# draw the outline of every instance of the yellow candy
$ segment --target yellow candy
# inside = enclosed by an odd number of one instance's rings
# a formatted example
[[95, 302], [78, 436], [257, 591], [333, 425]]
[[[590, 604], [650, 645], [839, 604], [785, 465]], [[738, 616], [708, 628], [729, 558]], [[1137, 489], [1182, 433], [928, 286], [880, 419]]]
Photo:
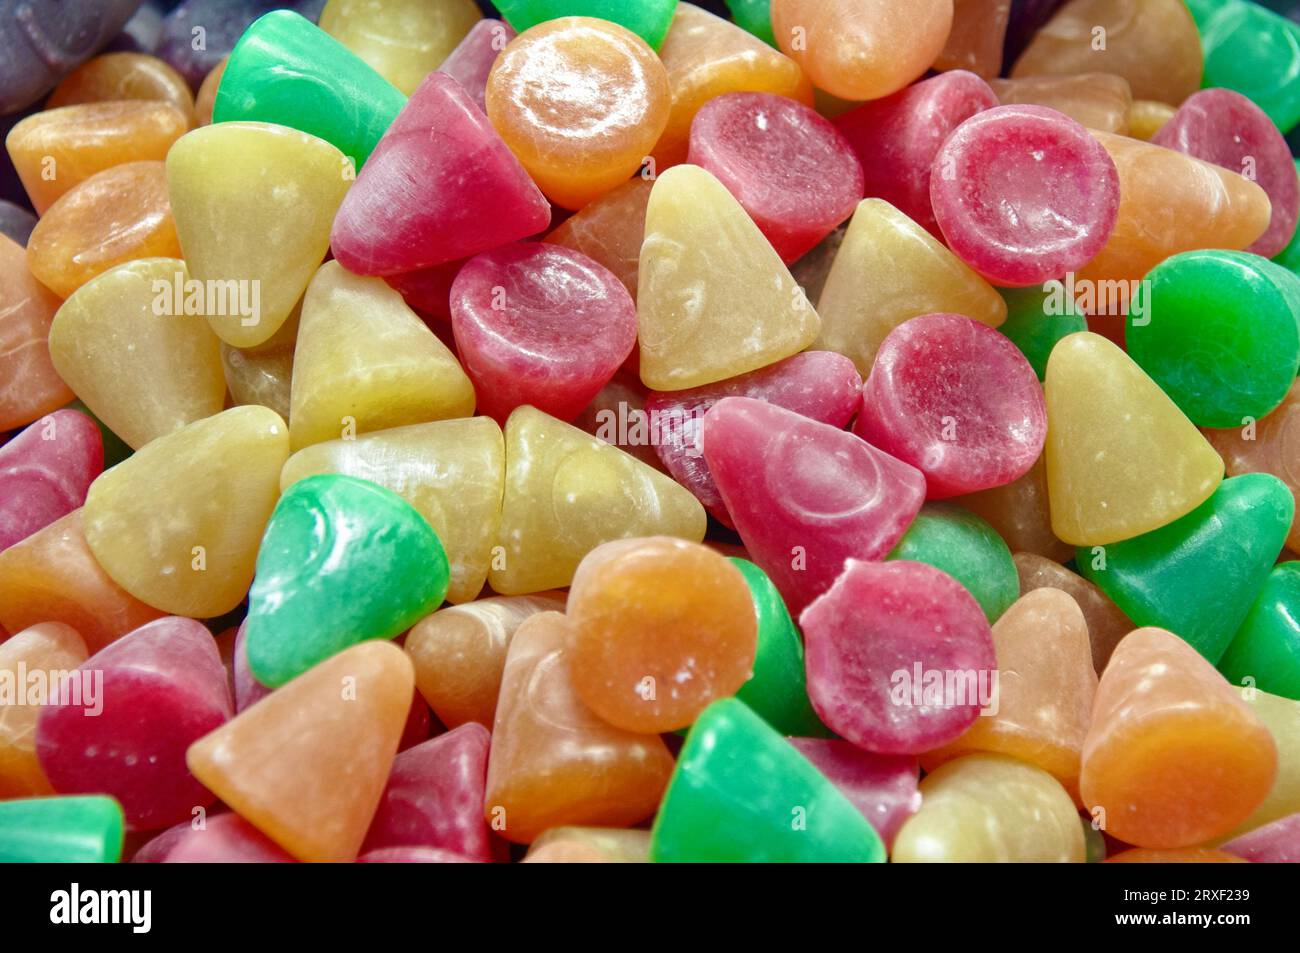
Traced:
[[96, 479], [90, 488], [83, 511], [85, 535], [91, 551], [113, 581], [140, 601], [172, 614], [208, 619], [229, 612], [243, 599], [251, 583], [262, 533], [279, 495], [279, 473], [288, 456], [288, 429], [277, 414], [264, 407], [237, 407], [157, 439]]
[[556, 827], [548, 830], [532, 842], [523, 862], [530, 863], [644, 863], [649, 862], [650, 832], [645, 830], [593, 827]]
[[453, 354], [406, 305], [400, 295], [379, 278], [355, 276], [333, 260], [321, 266], [306, 292], [295, 353], [291, 395], [291, 433], [293, 450], [331, 439], [350, 438], [360, 433], [411, 424], [473, 415], [475, 402], [474, 388]]
[[1134, 100], [1130, 110], [1130, 137], [1149, 142], [1176, 113], [1176, 108], [1165, 103], [1151, 100]]
[[817, 303], [823, 328], [813, 347], [835, 351], [851, 358], [864, 378], [869, 374], [881, 341], [896, 327], [912, 317], [940, 312], [961, 314], [994, 328], [1006, 321], [1006, 301], [985, 281], [912, 220], [880, 198], [861, 201], [850, 222]]
[[488, 417], [475, 417], [394, 428], [348, 440], [331, 440], [302, 449], [289, 458], [281, 474], [281, 490], [304, 477], [319, 473], [338, 473], [365, 479], [387, 487], [406, 499], [431, 523], [446, 551], [451, 568], [447, 599], [454, 603], [468, 602], [477, 596], [485, 583], [500, 514], [505, 463], [502, 430]]
[[435, 70], [483, 15], [472, 0], [330, 0], [320, 14], [318, 25], [363, 60], [408, 97], [430, 71]]
[[1224, 464], [1216, 451], [1162, 390], [1118, 347], [1099, 335], [1083, 331], [1063, 338], [1053, 350], [1046, 369], [1045, 392], [1049, 427], [1045, 450], [1052, 528], [1059, 539], [1077, 546], [1103, 545], [1128, 539], [1166, 525], [1191, 511], [1212, 494], [1224, 476]]
[[235, 405], [261, 405], [272, 409], [285, 420], [289, 421], [292, 367], [301, 314], [301, 300], [276, 333], [264, 343], [251, 348], [237, 348], [221, 342], [221, 359], [227, 387]]
[[723, 380], [768, 365], [807, 348], [817, 336], [822, 322], [774, 249], [737, 201], [717, 179], [698, 166], [684, 165], [667, 170], [655, 183], [647, 206], [645, 236], [641, 251], [638, 281], [638, 319], [641, 380], [653, 390], [679, 390]]
[[184, 256], [207, 301], [209, 320], [221, 340], [238, 347], [258, 346], [272, 337], [290, 314], [329, 248], [329, 233], [336, 212], [355, 174], [349, 162], [339, 150], [325, 141], [286, 127], [254, 122], [228, 122], [199, 128], [180, 138], [166, 156], [171, 207]]
[[1290, 699], [1253, 689], [1243, 692], [1243, 698], [1272, 736], [1277, 750], [1277, 775], [1267, 797], [1239, 827], [1216, 842], [1225, 842], [1247, 832], [1300, 811], [1300, 701]]
[[49, 335], [50, 356], [57, 371], [87, 406], [115, 433], [136, 450], [153, 440], [223, 410], [226, 387], [221, 367], [220, 343], [202, 314], [178, 312], [171, 290], [190, 279], [184, 262], [171, 257], [136, 260], [109, 270], [77, 290], [57, 311]]
[[506, 477], [501, 521], [488, 582], [494, 591], [508, 595], [526, 594], [569, 585], [581, 559], [599, 544], [619, 538], [664, 535], [700, 542], [706, 530], [706, 514], [696, 498], [674, 481], [622, 451], [527, 405], [512, 412], [505, 429]]
[[974, 754], [946, 763], [921, 781], [922, 808], [904, 823], [894, 842], [891, 859], [896, 863], [937, 862], [1085, 862], [1085, 843], [1082, 825], [1073, 800], [1056, 779], [1039, 768], [1002, 755]]

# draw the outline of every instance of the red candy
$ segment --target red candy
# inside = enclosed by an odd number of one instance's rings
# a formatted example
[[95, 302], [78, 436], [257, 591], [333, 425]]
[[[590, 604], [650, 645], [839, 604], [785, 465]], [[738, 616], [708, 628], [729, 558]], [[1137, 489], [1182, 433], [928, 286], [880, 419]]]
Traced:
[[482, 19], [477, 22], [439, 66], [439, 71], [452, 76], [464, 87], [477, 106], [486, 113], [485, 94], [488, 76], [499, 54], [516, 35], [516, 31], [502, 20]]
[[6, 549], [83, 505], [89, 485], [103, 470], [103, 448], [101, 434], [96, 424], [86, 415], [70, 410], [59, 410], [33, 423], [8, 442], [0, 446], [0, 550]]
[[476, 256], [462, 267], [451, 288], [452, 325], [461, 362], [476, 387], [479, 411], [503, 424], [513, 409], [526, 403], [562, 420], [572, 421], [608, 382], [634, 348], [637, 332], [636, 306], [626, 288], [613, 273], [584, 254], [557, 244], [517, 243]]
[[[992, 693], [991, 675], [997, 668], [990, 627], [982, 610], [967, 590], [947, 574], [926, 564], [900, 560], [878, 563], [851, 560], [832, 588], [804, 611], [798, 620], [805, 636], [809, 698], [822, 721], [835, 732], [866, 751], [890, 754], [918, 754], [950, 742], [969, 728]], [[954, 672], [964, 675], [962, 684], [950, 692], [945, 683]]]
[[983, 111], [956, 128], [936, 156], [930, 179], [930, 198], [942, 233], [952, 251], [992, 283], [1007, 286], [1028, 286], [1059, 278], [1088, 264], [1102, 249], [1115, 226], [1120, 200], [1118, 170], [1106, 150], [1081, 124], [1050, 108], [1026, 105], [1009, 105]]
[[919, 510], [924, 498], [924, 477], [917, 470], [848, 433], [765, 402], [743, 397], [729, 397], [719, 402], [704, 416], [701, 448], [723, 499], [752, 558], [771, 577], [793, 614], [831, 587], [849, 559], [881, 559], [891, 551]]
[[719, 96], [709, 101], [696, 115], [691, 126], [688, 162], [710, 171], [740, 203], [787, 264], [802, 256], [849, 216], [863, 196], [862, 167], [845, 137], [812, 109], [792, 99], [767, 93], [739, 92]]
[[853, 430], [862, 438], [925, 473], [928, 499], [941, 499], [1004, 485], [1026, 474], [1038, 459], [1046, 439], [1047, 419], [1043, 392], [1033, 368], [1007, 337], [962, 315], [932, 313], [906, 321], [885, 337], [863, 391], [863, 403]]

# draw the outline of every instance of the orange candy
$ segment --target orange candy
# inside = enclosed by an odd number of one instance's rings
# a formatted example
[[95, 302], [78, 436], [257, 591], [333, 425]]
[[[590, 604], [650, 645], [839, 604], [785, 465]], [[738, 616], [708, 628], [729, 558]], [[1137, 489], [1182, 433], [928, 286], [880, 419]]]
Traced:
[[1034, 467], [1023, 476], [1009, 484], [956, 498], [953, 502], [983, 518], [996, 530], [1011, 550], [1029, 552], [1063, 563], [1074, 558], [1075, 548], [1059, 540], [1052, 531], [1046, 477], [1045, 458], [1040, 456]]
[[568, 651], [569, 621], [559, 612], [543, 612], [530, 617], [517, 630], [507, 658], [492, 734], [485, 802], [485, 817], [494, 830], [515, 843], [530, 843], [549, 828], [572, 825], [626, 827], [644, 820], [654, 813], [675, 764], [661, 737], [627, 732], [602, 721], [581, 702], [574, 690]]
[[1133, 97], [1127, 81], [1122, 77], [1106, 73], [1087, 73], [1073, 76], [1035, 76], [1016, 79], [990, 79], [990, 85], [1001, 105], [1020, 104], [1040, 105], [1055, 109], [1091, 129], [1122, 135], [1129, 135]]
[[15, 125], [6, 139], [6, 149], [37, 213], [42, 215], [60, 196], [98, 172], [127, 162], [164, 159], [171, 145], [189, 129], [189, 116], [168, 103], [133, 100], [72, 105], [36, 113]]
[[50, 358], [48, 336], [53, 317], [62, 302], [36, 279], [29, 270], [26, 249], [0, 234], [0, 432], [30, 423], [73, 400], [74, 395], [57, 373]]
[[665, 732], [688, 726], [711, 701], [733, 695], [750, 677], [755, 656], [757, 624], [749, 587], [740, 571], [724, 557], [701, 544], [665, 537], [611, 541], [593, 550], [579, 565], [570, 589], [568, 608], [572, 629], [573, 684], [580, 698], [607, 722], [630, 731]]
[[513, 40], [499, 56], [487, 81], [486, 108], [492, 124], [547, 197], [565, 208], [580, 209], [628, 179], [641, 166], [668, 121], [669, 87], [663, 64], [644, 40], [615, 23], [586, 17], [567, 17], [536, 25]]
[[1083, 747], [1080, 792], [1086, 807], [1111, 835], [1134, 846], [1165, 849], [1194, 846], [1229, 832], [1252, 812], [1269, 793], [1277, 772], [1278, 756], [1273, 737], [1236, 690], [1198, 652], [1172, 632], [1145, 627], [1130, 634], [1118, 645], [1099, 683], [1090, 731]]
[[645, 226], [646, 208], [654, 182], [650, 179], [637, 176], [594, 201], [569, 218], [548, 235], [544, 241], [562, 245], [583, 253], [608, 269], [623, 283], [635, 301], [640, 252]]
[[35, 227], [27, 244], [28, 262], [34, 276], [64, 299], [90, 280], [115, 266], [137, 259], [158, 257], [181, 258], [181, 250], [170, 208], [164, 162], [142, 161], [115, 166], [88, 178], [56, 201]]
[[1073, 598], [1085, 617], [1092, 649], [1094, 668], [1098, 673], [1104, 671], [1116, 645], [1136, 627], [1111, 599], [1090, 581], [1066, 568], [1062, 563], [1031, 552], [1014, 552], [1013, 558], [1019, 577], [1022, 595], [1037, 589], [1051, 587], [1065, 592]]
[[1244, 858], [1221, 851], [1203, 848], [1189, 848], [1161, 850], [1136, 848], [1122, 852], [1106, 859], [1107, 863], [1249, 863]]
[[216, 95], [229, 58], [225, 57], [207, 75], [200, 86], [194, 104], [195, 124], [199, 126], [211, 124]]
[[194, 98], [186, 81], [164, 61], [154, 56], [131, 52], [114, 52], [100, 55], [89, 60], [66, 76], [48, 97], [44, 108], [51, 109], [68, 105], [119, 100], [146, 100], [164, 102], [175, 106], [188, 116], [193, 116]]
[[82, 527], [82, 509], [76, 510], [0, 553], [0, 625], [12, 633], [49, 620], [65, 623], [79, 632], [92, 655], [115, 639], [166, 614], [132, 597], [108, 576], [89, 549]]
[[1011, 7], [1011, 0], [954, 0], [954, 13], [952, 25], [946, 45], [934, 64], [935, 70], [965, 69], [987, 79], [997, 76], [1001, 70], [1004, 45]]

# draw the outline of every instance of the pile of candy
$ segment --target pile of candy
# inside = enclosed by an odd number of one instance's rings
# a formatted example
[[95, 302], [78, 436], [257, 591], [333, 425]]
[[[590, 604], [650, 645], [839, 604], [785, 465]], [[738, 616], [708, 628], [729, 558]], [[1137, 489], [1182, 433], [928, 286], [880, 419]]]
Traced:
[[500, 0], [487, 18], [472, 0], [116, 1], [96, 4], [0, 5], [0, 109], [6, 134], [0, 248], [0, 860], [483, 862], [492, 861], [1300, 861], [1300, 241], [1300, 173], [1285, 135], [1300, 121], [1300, 4], [1216, 0], [735, 0], [708, 8], [674, 0]]

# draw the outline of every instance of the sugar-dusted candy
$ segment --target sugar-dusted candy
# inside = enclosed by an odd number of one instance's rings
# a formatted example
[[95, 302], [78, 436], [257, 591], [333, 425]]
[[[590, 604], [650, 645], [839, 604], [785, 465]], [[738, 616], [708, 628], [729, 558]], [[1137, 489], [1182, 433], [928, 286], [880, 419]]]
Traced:
[[1049, 427], [1045, 453], [1053, 532], [1064, 542], [1084, 546], [1105, 545], [1141, 535], [1186, 515], [1206, 500], [1223, 479], [1223, 461], [1182, 412], [1138, 366], [1114, 344], [1094, 333], [1081, 332], [1063, 338], [1052, 352], [1047, 369], [1045, 391]]
[[1288, 561], [1273, 568], [1217, 666], [1233, 685], [1251, 685], [1286, 698], [1300, 700], [1300, 562]]
[[[138, 449], [153, 440], [222, 411], [226, 387], [220, 359], [220, 343], [202, 314], [186, 314], [184, 302], [176, 300], [173, 290], [192, 280], [184, 262], [172, 256], [133, 260], [103, 273], [78, 289], [57, 312], [49, 332], [50, 354], [56, 369], [92, 411], [132, 447]], [[167, 289], [160, 298], [159, 287]]]
[[333, 145], [349, 162], [352, 173], [361, 168], [407, 101], [402, 93], [342, 44], [292, 10], [274, 10], [261, 17], [244, 32], [230, 54], [214, 104], [214, 123], [251, 122], [288, 126]]
[[[668, 79], [664, 66], [649, 46], [637, 35], [611, 21], [582, 16], [565, 16], [525, 30], [500, 54], [489, 77], [486, 93], [487, 114], [496, 129], [546, 196], [564, 208], [579, 209], [623, 182], [640, 168], [668, 121], [670, 99]], [[598, 87], [600, 96], [589, 93]]]
[[546, 236], [545, 241], [566, 246], [589, 257], [603, 266], [616, 276], [635, 299], [637, 294], [640, 251], [644, 235], [646, 208], [655, 181], [638, 175], [607, 193], [568, 218]]
[[942, 71], [965, 69], [985, 78], [996, 76], [1001, 70], [1005, 37], [1012, 5], [1011, 0], [954, 0], [953, 22], [944, 48], [933, 64], [934, 69]]
[[523, 862], [528, 863], [645, 863], [649, 861], [650, 833], [644, 830], [601, 827], [583, 827], [570, 826], [551, 828], [532, 842]]
[[478, 599], [463, 605], [443, 608], [427, 616], [409, 630], [403, 646], [413, 664], [417, 689], [443, 725], [451, 729], [472, 721], [487, 726], [493, 723], [504, 668], [510, 643], [519, 627], [529, 617], [543, 611], [564, 611], [564, 594], [541, 593], [535, 596], [501, 596]]
[[701, 448], [724, 502], [752, 558], [771, 577], [794, 615], [832, 586], [848, 559], [882, 559], [898, 542], [924, 501], [924, 477], [920, 472], [849, 433], [765, 402], [743, 397], [727, 397], [708, 411], [703, 422]]
[[68, 105], [97, 102], [128, 100], [149, 100], [170, 103], [189, 116], [194, 112], [194, 95], [185, 80], [164, 61], [154, 56], [136, 52], [110, 52], [96, 56], [84, 63], [65, 77], [45, 101], [46, 110]]
[[1069, 557], [1057, 560], [1029, 552], [1017, 552], [1012, 555], [1019, 576], [1022, 595], [1044, 588], [1057, 589], [1071, 596], [1084, 615], [1091, 644], [1094, 670], [1099, 673], [1104, 670], [1115, 647], [1123, 637], [1137, 627], [1105, 593], [1091, 582], [1062, 565]]
[[654, 535], [673, 536], [695, 542], [703, 540], [707, 519], [702, 506], [688, 491], [663, 474], [611, 445], [526, 405], [513, 411], [505, 427], [506, 470], [500, 526], [488, 580], [492, 590], [503, 595], [522, 595], [568, 585], [581, 559], [599, 544], [616, 539]]
[[567, 651], [574, 691], [584, 704], [610, 724], [628, 731], [655, 733], [687, 727], [713, 700], [731, 696], [753, 675], [758, 620], [747, 581], [738, 568], [716, 552], [697, 543], [666, 537], [609, 541], [586, 555], [574, 574], [566, 606], [570, 637]]
[[1283, 132], [1289, 132], [1300, 120], [1300, 26], [1257, 3], [1244, 0], [1188, 0], [1187, 5], [1195, 18], [1204, 55], [1203, 86], [1232, 89], [1247, 96], [1264, 110]]
[[471, 860], [486, 862], [492, 861], [492, 847], [483, 809], [490, 734], [482, 724], [468, 723], [398, 754], [393, 762], [391, 772], [361, 850], [365, 853], [391, 847], [427, 847], [451, 851]]
[[91, 485], [83, 511], [86, 540], [97, 561], [116, 582], [141, 601], [172, 614], [203, 618], [221, 615], [238, 605], [249, 588], [261, 535], [279, 494], [278, 474], [288, 455], [288, 432], [283, 420], [264, 407], [237, 407], [196, 422], [152, 441], [124, 462], [104, 473]]
[[902, 755], [881, 755], [867, 752], [842, 739], [791, 737], [789, 742], [836, 786], [876, 829], [886, 846], [891, 845], [900, 827], [921, 805], [921, 797], [918, 790], [919, 768], [916, 758]]
[[[832, 587], [798, 616], [806, 641], [809, 695], [820, 718], [832, 731], [868, 751], [885, 754], [916, 754], [951, 742], [970, 726], [992, 699], [991, 686], [997, 666], [988, 621], [973, 596], [949, 575], [926, 564], [901, 560], [879, 563], [850, 559]], [[962, 672], [962, 681], [945, 683], [944, 673]]]
[[477, 106], [486, 113], [485, 95], [488, 77], [499, 54], [518, 33], [504, 20], [488, 18], [478, 19], [455, 47], [441, 62], [438, 69], [456, 79], [465, 89]]
[[1077, 562], [1082, 573], [1110, 596], [1139, 626], [1157, 626], [1178, 634], [1213, 664], [1219, 661], [1264, 584], [1284, 544], [1294, 516], [1296, 502], [1287, 487], [1269, 474], [1247, 474], [1225, 480], [1203, 504], [1174, 522], [1131, 539], [1078, 551]]
[[0, 862], [59, 863], [115, 863], [120, 860], [124, 839], [124, 821], [121, 807], [113, 798], [103, 795], [44, 797], [0, 801]]
[[845, 138], [833, 125], [809, 107], [788, 98], [768, 93], [731, 93], [711, 99], [697, 113], [691, 127], [688, 162], [709, 171], [733, 194], [787, 264], [799, 258], [850, 216], [863, 196], [862, 166]]
[[[551, 210], [543, 195], [483, 113], [453, 77], [437, 71], [430, 73], [392, 123], [340, 207], [330, 236], [333, 253], [343, 266], [358, 274], [396, 275], [462, 259], [544, 230], [550, 222]], [[413, 183], [419, 183], [419, 196], [412, 194]]]
[[805, 70], [815, 86], [841, 98], [856, 101], [877, 99], [892, 94], [920, 77], [937, 59], [945, 47], [953, 21], [953, 0], [917, 0], [904, 6], [885, 0], [772, 0], [771, 13], [774, 34], [779, 47]]
[[1085, 73], [1072, 75], [1027, 76], [1016, 79], [992, 79], [988, 82], [1001, 105], [1026, 104], [1052, 108], [1090, 129], [1121, 135], [1130, 134], [1133, 97], [1127, 81], [1123, 77], [1110, 73]]
[[483, 814], [494, 831], [514, 843], [530, 843], [547, 829], [568, 825], [629, 826], [653, 815], [673, 767], [672, 757], [658, 735], [629, 732], [601, 720], [583, 704], [575, 690], [569, 650], [570, 622], [559, 612], [544, 612], [532, 616], [519, 627], [509, 647], [492, 733]]
[[[293, 863], [294, 858], [237, 814], [232, 812], [224, 812], [207, 817], [202, 828], [195, 829], [190, 822], [184, 822], [183, 832], [157, 861], [165, 863]], [[140, 858], [138, 852], [133, 862]]]
[[1188, 643], [1166, 630], [1142, 627], [1125, 638], [1117, 648], [1100, 680], [1089, 731], [1083, 747], [1080, 790], [1084, 806], [1111, 836], [1138, 847], [1173, 848], [1193, 846], [1229, 832], [1262, 803], [1277, 776], [1278, 750], [1269, 732], [1239, 695]]
[[976, 113], [998, 106], [998, 100], [986, 82], [968, 71], [956, 70], [917, 82], [889, 96], [858, 106], [835, 118], [834, 123], [853, 148], [860, 161], [864, 174], [865, 197], [883, 199], [937, 238], [942, 238], [931, 204], [930, 171], [941, 147], [952, 131]]
[[904, 823], [894, 842], [891, 858], [894, 863], [985, 862], [1081, 863], [1085, 861], [1085, 838], [1073, 800], [1059, 782], [1041, 768], [1001, 754], [977, 753], [953, 760], [927, 775], [920, 785], [922, 800], [921, 809]]
[[898, 326], [883, 340], [863, 390], [863, 403], [853, 431], [873, 445], [925, 473], [928, 499], [941, 499], [1009, 483], [1027, 473], [1042, 452], [1048, 424], [1042, 391], [1032, 367], [1010, 341], [980, 323], [958, 314], [932, 314], [911, 319]]
[[1265, 257], [1277, 256], [1294, 237], [1300, 213], [1300, 182], [1288, 144], [1266, 113], [1244, 96], [1229, 89], [1207, 89], [1193, 94], [1150, 140], [1154, 143], [1203, 160], [1245, 176], [1262, 187], [1270, 198], [1272, 213], [1268, 230], [1246, 250]]
[[682, 390], [720, 381], [763, 367], [807, 348], [816, 338], [822, 323], [774, 249], [743, 208], [718, 180], [699, 166], [683, 165], [664, 172], [656, 181], [647, 207], [645, 239], [641, 251], [637, 293], [640, 373], [642, 381], [653, 390]]
[[952, 504], [932, 503], [924, 505], [888, 558], [925, 563], [946, 572], [963, 585], [980, 605], [990, 623], [994, 623], [1019, 597], [1019, 581], [1009, 548], [993, 527], [978, 516]]
[[474, 387], [451, 352], [381, 278], [354, 275], [334, 260], [321, 266], [307, 287], [296, 344], [291, 389], [290, 431], [294, 450], [320, 442], [411, 424], [473, 415], [475, 403]]
[[450, 290], [451, 317], [459, 358], [473, 382], [479, 411], [502, 423], [516, 407], [527, 404], [563, 420], [573, 420], [623, 364], [637, 342], [636, 304], [615, 274], [582, 253], [554, 244], [526, 242], [509, 245], [475, 256], [461, 268]]
[[[1173, 256], [1155, 267], [1144, 279], [1128, 316], [1125, 339], [1128, 353], [1196, 425], [1221, 428], [1241, 427], [1269, 414], [1285, 399], [1300, 367], [1300, 277], [1258, 255], [1226, 251], [1195, 251]], [[1288, 155], [1287, 173], [1294, 171]], [[1300, 197], [1300, 183], [1297, 179], [1297, 201]]]
[[745, 397], [764, 401], [837, 428], [846, 426], [860, 406], [861, 379], [849, 358], [827, 351], [805, 351], [755, 371], [712, 384], [682, 391], [650, 393], [644, 405], [654, 449], [673, 478], [692, 492], [717, 520], [729, 526], [733, 525], [700, 447], [700, 431], [704, 416], [718, 401], [728, 397]]
[[1222, 845], [1222, 851], [1253, 863], [1300, 863], [1300, 812], [1263, 826], [1240, 836]]
[[321, 12], [317, 26], [358, 56], [402, 93], [409, 96], [426, 76], [440, 65], [482, 16], [474, 0], [441, 0], [435, 3], [418, 0], [330, 0]]
[[466, 418], [386, 429], [348, 439], [329, 440], [298, 450], [284, 465], [280, 477], [282, 491], [307, 476], [323, 473], [338, 473], [376, 483], [402, 496], [426, 519], [447, 551], [450, 575], [446, 597], [454, 603], [466, 603], [478, 596], [487, 575], [500, 514], [505, 462], [501, 428], [485, 417]]
[[658, 862], [884, 862], [886, 852], [880, 836], [850, 800], [798, 750], [737, 699], [722, 699], [709, 706], [691, 728], [652, 829], [651, 860]]
[[45, 622], [26, 628], [0, 643], [0, 799], [6, 799], [53, 794], [54, 790], [41, 767], [36, 750], [36, 726], [43, 704], [55, 700], [49, 696], [31, 693], [31, 686], [41, 684], [51, 689], [63, 685], [60, 674], [75, 671], [88, 658], [85, 643], [74, 629], [59, 622]]
[[1041, 455], [1032, 468], [1024, 476], [1002, 486], [953, 498], [951, 502], [985, 520], [1013, 552], [1023, 551], [1061, 562], [1066, 562], [1073, 558], [1075, 548], [1057, 539], [1051, 528], [1045, 461]]
[[1169, 120], [1173, 118], [1177, 110], [1168, 104], [1152, 100], [1134, 100], [1129, 112], [1130, 128], [1128, 135], [1136, 139], [1151, 141]]
[[0, 234], [0, 431], [24, 425], [63, 406], [73, 399], [73, 393], [54, 368], [47, 343], [51, 323], [60, 305], [59, 298], [33, 277], [28, 267], [24, 247]]
[[442, 603], [448, 583], [448, 563], [442, 544], [425, 518], [398, 494], [366, 480], [328, 473], [305, 477], [287, 488], [271, 512], [257, 555], [256, 577], [250, 592], [246, 650], [251, 671], [265, 686], [278, 687], [357, 642], [370, 639], [392, 639]]
[[137, 100], [80, 104], [35, 113], [16, 124], [5, 139], [7, 151], [37, 213], [42, 215], [57, 199], [98, 172], [126, 162], [164, 160], [171, 146], [190, 128], [187, 115], [171, 104]]
[[1040, 75], [1074, 75], [1091, 72], [1116, 74], [1127, 79], [1135, 97], [1179, 104], [1201, 85], [1202, 69], [1201, 43], [1196, 23], [1182, 0], [1069, 0], [1037, 34], [1017, 60], [1011, 74], [1013, 78]]
[[1005, 321], [1008, 307], [1000, 295], [982, 278], [912, 220], [882, 199], [865, 199], [854, 214], [817, 303], [822, 329], [812, 346], [850, 356], [862, 375], [869, 375], [881, 344], [894, 328], [915, 317], [943, 312], [963, 315], [994, 328]]
[[399, 647], [373, 640], [354, 646], [319, 664], [193, 744], [186, 755], [191, 772], [224, 803], [299, 860], [345, 862], [356, 858], [383, 793], [407, 715], [414, 682], [410, 663]]
[[207, 807], [214, 798], [186, 769], [185, 753], [190, 744], [225, 723], [233, 714], [228, 681], [212, 636], [204, 626], [190, 619], [171, 617], [151, 622], [96, 653], [71, 676], [82, 692], [69, 692], [44, 704], [36, 723], [36, 750], [42, 769], [56, 790], [65, 794], [110, 793], [122, 806], [128, 830], [151, 830], [169, 826], [191, 816], [193, 809]]
[[91, 418], [74, 410], [63, 409], [42, 418], [0, 447], [0, 552], [68, 514], [82, 505], [91, 482], [102, 472], [104, 461], [103, 441], [98, 428]]
[[0, 552], [0, 626], [12, 634], [43, 622], [61, 622], [77, 630], [92, 653], [125, 634], [165, 614], [139, 600], [115, 583], [93, 554], [86, 540], [82, 507]]

